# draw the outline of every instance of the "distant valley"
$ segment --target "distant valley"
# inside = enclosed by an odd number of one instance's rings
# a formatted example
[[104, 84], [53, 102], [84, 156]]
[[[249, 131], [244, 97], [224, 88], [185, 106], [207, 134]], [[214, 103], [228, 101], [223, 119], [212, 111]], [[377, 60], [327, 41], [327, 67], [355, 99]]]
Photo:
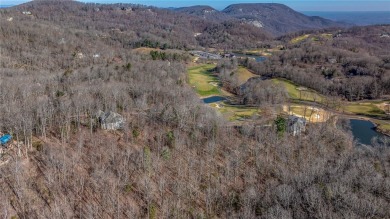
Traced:
[[348, 24], [361, 25], [361, 26], [365, 25], [386, 24], [390, 24], [390, 11], [356, 11], [358, 12], [352, 11], [341, 12], [315, 11], [307, 11], [302, 13], [308, 16], [318, 16], [335, 21], [339, 22], [343, 22]]

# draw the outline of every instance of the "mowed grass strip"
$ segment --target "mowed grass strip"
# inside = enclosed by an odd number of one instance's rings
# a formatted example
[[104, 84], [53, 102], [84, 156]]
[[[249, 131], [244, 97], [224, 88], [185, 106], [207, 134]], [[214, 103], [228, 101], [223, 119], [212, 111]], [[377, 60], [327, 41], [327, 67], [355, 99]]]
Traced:
[[192, 67], [188, 69], [189, 79], [189, 81], [190, 85], [195, 87], [197, 93], [201, 96], [219, 95], [220, 94], [220, 90], [218, 85], [219, 81], [217, 77], [213, 76], [210, 72], [212, 69], [216, 67], [214, 64], [204, 64], [206, 65], [201, 65]]
[[330, 39], [333, 38], [333, 34], [329, 33], [324, 33], [320, 35], [322, 36], [322, 37]]
[[295, 38], [291, 39], [290, 43], [294, 43], [292, 44], [298, 43], [306, 39], [311, 35], [309, 34], [304, 34], [306, 35], [299, 36]]
[[319, 102], [319, 103], [323, 101], [323, 97], [319, 94], [312, 90], [305, 88], [299, 86], [288, 80], [279, 78], [274, 78], [276, 79], [271, 79], [273, 83], [284, 86], [288, 94], [291, 99], [307, 101], [315, 102]]

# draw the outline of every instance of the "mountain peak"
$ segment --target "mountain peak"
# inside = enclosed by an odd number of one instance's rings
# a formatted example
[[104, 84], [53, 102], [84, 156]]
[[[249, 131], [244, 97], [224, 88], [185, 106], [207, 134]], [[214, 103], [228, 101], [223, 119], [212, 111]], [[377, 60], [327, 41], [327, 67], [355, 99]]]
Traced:
[[209, 6], [201, 5], [176, 9], [176, 11], [200, 17], [205, 20], [218, 22], [233, 21], [237, 21], [261, 28], [271, 33], [275, 36], [280, 36], [287, 33], [313, 29], [318, 29], [343, 26], [346, 25], [319, 17], [310, 17], [298, 12], [283, 4], [275, 3], [242, 3], [238, 4], [231, 4], [221, 11], [219, 11]]
[[337, 26], [342, 26], [342, 24], [318, 17], [314, 18], [305, 15], [296, 11], [285, 5], [277, 3], [244, 3], [242, 4], [234, 4], [229, 6], [225, 8], [222, 12], [230, 16], [243, 21], [243, 22], [255, 24], [262, 24], [257, 26], [265, 28], [268, 31], [275, 35], [281, 35], [285, 34], [289, 32], [293, 32], [312, 29], [327, 28]]
[[211, 13], [216, 12], [218, 11], [214, 8], [210, 6], [204, 5], [198, 5], [194, 6], [186, 7], [176, 8], [175, 10], [180, 12], [184, 12], [190, 14], [194, 14], [199, 15], [197, 14]]
[[236, 4], [232, 4], [226, 7], [223, 11], [227, 10], [238, 9], [244, 9], [248, 10], [250, 9], [265, 8], [280, 7], [285, 8], [289, 8], [289, 7], [283, 4], [277, 3], [240, 3]]

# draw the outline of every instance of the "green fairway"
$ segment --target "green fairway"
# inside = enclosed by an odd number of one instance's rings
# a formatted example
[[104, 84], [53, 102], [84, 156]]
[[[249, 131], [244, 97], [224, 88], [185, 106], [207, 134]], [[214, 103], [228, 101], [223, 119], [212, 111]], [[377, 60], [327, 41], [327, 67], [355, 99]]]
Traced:
[[[206, 96], [217, 95], [226, 96], [220, 88], [219, 85], [219, 81], [217, 77], [213, 76], [210, 72], [216, 66], [212, 64], [205, 64], [197, 66], [188, 68], [189, 80], [190, 85], [195, 87], [197, 93], [201, 96]], [[254, 115], [257, 115], [260, 111], [259, 109], [254, 107], [236, 106], [229, 105], [222, 102], [214, 103], [208, 104], [214, 108], [221, 113], [224, 117], [230, 121], [234, 121], [242, 119], [250, 118]], [[240, 66], [237, 73], [238, 77], [241, 83], [245, 83], [249, 78], [257, 76]]]
[[281, 79], [277, 78], [279, 79], [271, 79], [275, 84], [279, 84], [284, 86], [288, 94], [291, 99], [307, 101], [316, 102], [322, 102], [323, 98], [322, 96], [314, 91], [297, 85], [292, 82], [285, 79]]
[[222, 104], [224, 103], [219, 103], [218, 105], [216, 104], [212, 104], [211, 106], [217, 109], [224, 117], [230, 121], [234, 121], [242, 119], [247, 119], [259, 114], [261, 111], [256, 107], [237, 106]]
[[366, 102], [360, 103], [348, 103], [342, 108], [345, 112], [359, 115], [376, 116], [381, 116], [385, 115], [385, 112], [376, 105], [374, 103]]
[[321, 34], [321, 36], [328, 39], [332, 39], [333, 38], [333, 34], [329, 33], [325, 33]]
[[190, 85], [195, 87], [197, 93], [202, 96], [219, 95], [220, 93], [219, 85], [219, 81], [217, 77], [213, 76], [209, 71], [216, 67], [215, 66], [214, 64], [207, 64], [203, 65], [192, 67], [188, 69], [189, 79], [189, 81]]
[[270, 52], [274, 50], [270, 49], [253, 49], [251, 50], [246, 50], [238, 52], [239, 53], [248, 55], [261, 56], [270, 56], [273, 54]]
[[289, 42], [294, 44], [297, 43], [298, 43], [306, 39], [311, 35], [308, 34], [304, 34], [306, 35], [299, 36], [295, 38], [294, 38]]
[[390, 124], [388, 122], [381, 120], [372, 120], [372, 122], [374, 122], [377, 126], [378, 131], [379, 131], [386, 134], [390, 134]]

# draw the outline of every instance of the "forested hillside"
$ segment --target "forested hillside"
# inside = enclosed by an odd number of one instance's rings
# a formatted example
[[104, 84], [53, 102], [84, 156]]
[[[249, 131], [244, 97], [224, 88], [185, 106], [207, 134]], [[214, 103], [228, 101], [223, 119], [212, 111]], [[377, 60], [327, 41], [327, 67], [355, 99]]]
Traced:
[[265, 30], [275, 36], [280, 36], [288, 33], [305, 30], [329, 28], [330, 27], [345, 27], [349, 25], [340, 22], [336, 22], [316, 16], [310, 17], [295, 11], [283, 4], [269, 3], [244, 3], [240, 4], [235, 4], [227, 6], [224, 10], [218, 11], [215, 9], [208, 6], [195, 6], [176, 9], [176, 11], [197, 16], [205, 20], [222, 21], [237, 21], [248, 24], [257, 28]]
[[279, 39], [284, 47], [264, 62], [260, 63], [253, 62], [244, 64], [261, 75], [273, 77], [281, 77], [289, 79], [297, 83], [314, 89], [326, 95], [340, 96], [349, 100], [374, 99], [380, 98], [384, 95], [390, 95], [390, 89], [389, 82], [390, 76], [390, 58], [389, 54], [390, 46], [390, 39], [388, 36], [390, 29], [390, 25], [382, 25], [378, 26], [356, 27], [339, 30], [332, 29], [317, 31], [300, 32], [284, 36]]
[[[101, 38], [108, 43], [112, 40], [119, 42], [126, 48], [132, 48], [141, 46], [184, 49], [189, 48], [194, 48], [200, 45], [210, 47], [225, 48], [233, 48], [256, 47], [261, 41], [269, 38], [269, 34], [265, 31], [248, 24], [244, 24], [237, 21], [215, 22], [201, 19], [197, 17], [180, 13], [176, 13], [170, 10], [161, 9], [139, 5], [123, 4], [106, 5], [90, 3], [86, 4], [73, 1], [54, 1], [47, 5], [47, 1], [34, 1], [19, 6], [8, 9], [4, 9], [2, 13], [4, 20], [8, 17], [13, 17], [13, 23], [20, 21], [44, 24], [60, 26], [63, 31], [72, 30], [79, 30], [88, 31], [88, 35], [97, 38]], [[20, 16], [23, 11], [27, 12], [31, 12], [31, 15]]]
[[[368, 218], [390, 218], [390, 148], [382, 145], [357, 146], [345, 121], [333, 119], [322, 123], [310, 123], [302, 135], [294, 136], [280, 129], [273, 119], [282, 117], [266, 112], [261, 117], [272, 122], [262, 124], [246, 123], [239, 125], [226, 120], [220, 113], [202, 102], [189, 83], [187, 67], [196, 64], [189, 60], [186, 49], [202, 47], [239, 49], [283, 43], [284, 47], [260, 65], [244, 59], [242, 64], [254, 68], [257, 74], [281, 74], [279, 70], [284, 63], [293, 67], [291, 79], [295, 80], [294, 68], [304, 62], [303, 57], [293, 66], [291, 59], [281, 60], [290, 53], [314, 51], [316, 43], [289, 44], [290, 36], [270, 42], [268, 34], [250, 25], [227, 21], [223, 23], [202, 20], [195, 16], [182, 15], [166, 10], [135, 5], [114, 5], [86, 4], [70, 1], [34, 1], [17, 7], [0, 10], [0, 132], [12, 134], [14, 147], [3, 145], [0, 166], [0, 215], [5, 218]], [[99, 110], [119, 113], [125, 120], [121, 130], [104, 130], [97, 114]], [[363, 49], [366, 57], [386, 57], [385, 42], [378, 39], [379, 44]], [[388, 73], [388, 63], [383, 59], [375, 58], [374, 71]], [[336, 40], [330, 51], [345, 50], [345, 45]], [[353, 29], [340, 33], [346, 38], [355, 33]], [[281, 95], [275, 105], [287, 101], [279, 88]], [[271, 85], [264, 83], [255, 89], [269, 89]], [[224, 58], [226, 65], [238, 63]], [[384, 31], [387, 27], [378, 27], [378, 33]], [[215, 71], [222, 71], [223, 67], [216, 65]], [[318, 60], [330, 59], [319, 55]], [[360, 42], [367, 42], [363, 35]], [[196, 32], [203, 33], [194, 38]], [[352, 51], [345, 56], [356, 53]]]

